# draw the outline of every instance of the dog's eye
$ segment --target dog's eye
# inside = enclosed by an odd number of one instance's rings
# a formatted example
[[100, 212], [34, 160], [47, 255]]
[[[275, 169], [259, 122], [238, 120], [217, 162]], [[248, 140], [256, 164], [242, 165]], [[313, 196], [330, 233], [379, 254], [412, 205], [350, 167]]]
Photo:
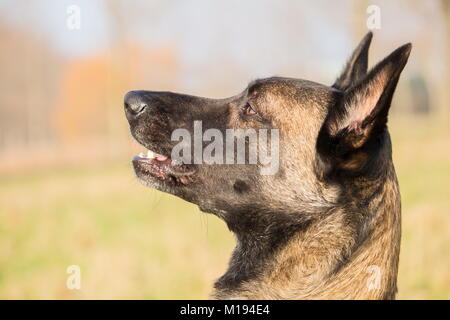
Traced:
[[251, 116], [257, 114], [257, 112], [251, 107], [249, 103], [248, 102], [245, 106], [243, 111], [244, 115], [249, 116]]

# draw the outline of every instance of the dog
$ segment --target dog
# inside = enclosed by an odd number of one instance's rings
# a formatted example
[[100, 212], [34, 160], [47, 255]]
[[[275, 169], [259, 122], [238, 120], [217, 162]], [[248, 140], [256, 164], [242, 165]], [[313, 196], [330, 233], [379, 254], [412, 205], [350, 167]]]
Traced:
[[[399, 188], [392, 159], [391, 141], [387, 126], [388, 112], [401, 73], [409, 57], [412, 46], [409, 42], [397, 49], [368, 71], [368, 51], [373, 36], [370, 31], [355, 49], [340, 75], [332, 86], [299, 79], [274, 77], [252, 81], [240, 94], [224, 99], [211, 99], [170, 92], [130, 91], [124, 96], [124, 106], [132, 136], [151, 152], [134, 158], [132, 164], [138, 179], [147, 186], [172, 194], [197, 205], [202, 211], [214, 214], [223, 220], [236, 237], [237, 244], [232, 254], [227, 271], [215, 283], [211, 298], [220, 299], [396, 299], [401, 230], [400, 225], [401, 208]], [[195, 136], [195, 122], [201, 122], [203, 130], [213, 129], [225, 136], [228, 129], [279, 130], [279, 166], [274, 174], [261, 174], [262, 164], [185, 163], [172, 159], [173, 151], [177, 144], [172, 135], [177, 128]], [[274, 145], [276, 141], [271, 134], [268, 143]], [[245, 146], [249, 145], [249, 138], [245, 137]], [[205, 147], [208, 141], [202, 141], [200, 146]]]

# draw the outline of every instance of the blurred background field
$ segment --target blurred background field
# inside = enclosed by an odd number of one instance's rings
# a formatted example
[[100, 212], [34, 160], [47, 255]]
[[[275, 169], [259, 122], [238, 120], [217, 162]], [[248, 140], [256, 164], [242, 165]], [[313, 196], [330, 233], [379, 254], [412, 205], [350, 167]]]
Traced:
[[[394, 157], [402, 193], [403, 231], [399, 278], [399, 299], [450, 299], [450, 121], [449, 46], [450, 40], [449, 1], [341, 1], [231, 1], [5, 1], [0, 3], [0, 299], [176, 298], [206, 299], [214, 281], [225, 271], [234, 240], [223, 222], [213, 216], [202, 213], [194, 206], [174, 197], [144, 187], [135, 180], [130, 164], [131, 155], [142, 151], [129, 135], [122, 104], [123, 93], [133, 89], [169, 90], [214, 97], [230, 96], [240, 91], [250, 80], [275, 74], [310, 79], [324, 83], [332, 83], [354, 46], [366, 32], [367, 6], [376, 5], [380, 8], [381, 28], [375, 32], [370, 55], [371, 65], [405, 42], [413, 42], [412, 55], [400, 81], [389, 124], [394, 145]], [[66, 268], [78, 264], [81, 269], [81, 290], [68, 290]], [[73, 13], [80, 12], [80, 29], [73, 28]]]

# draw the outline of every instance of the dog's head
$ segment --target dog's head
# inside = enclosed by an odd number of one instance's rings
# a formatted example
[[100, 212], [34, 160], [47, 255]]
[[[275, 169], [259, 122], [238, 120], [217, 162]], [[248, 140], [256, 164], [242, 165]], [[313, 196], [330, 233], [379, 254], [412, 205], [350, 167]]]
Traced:
[[151, 152], [134, 158], [133, 165], [139, 180], [148, 186], [173, 194], [198, 205], [203, 211], [212, 212], [224, 218], [232, 226], [237, 227], [235, 221], [244, 215], [263, 219], [275, 214], [288, 216], [296, 212], [306, 212], [335, 201], [342, 179], [352, 179], [356, 176], [377, 174], [376, 169], [380, 165], [379, 156], [389, 143], [386, 125], [388, 111], [399, 76], [407, 61], [411, 48], [410, 43], [400, 47], [374, 67], [371, 71], [367, 72], [368, 49], [372, 36], [370, 32], [355, 50], [339, 78], [331, 87], [304, 80], [276, 77], [258, 80], [251, 83], [238, 95], [224, 99], [210, 99], [169, 92], [131, 91], [125, 95], [125, 110], [132, 133], [136, 140]]

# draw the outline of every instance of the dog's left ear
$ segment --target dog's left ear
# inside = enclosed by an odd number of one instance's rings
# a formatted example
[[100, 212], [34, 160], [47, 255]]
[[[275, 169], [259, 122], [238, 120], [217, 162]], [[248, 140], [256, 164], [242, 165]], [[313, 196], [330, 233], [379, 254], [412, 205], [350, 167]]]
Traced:
[[377, 149], [373, 142], [378, 143], [380, 135], [386, 128], [388, 112], [399, 77], [408, 59], [412, 47], [409, 43], [400, 47], [379, 63], [364, 77], [355, 85], [338, 94], [337, 104], [331, 107], [324, 123], [320, 131], [317, 143], [318, 152], [326, 161], [334, 167], [354, 170], [362, 167], [368, 160], [371, 152]]
[[340, 90], [345, 90], [350, 87], [354, 85], [359, 81], [366, 75], [368, 66], [368, 53], [371, 42], [373, 36], [373, 32], [368, 32], [361, 41], [357, 47], [352, 54], [346, 65], [338, 78], [332, 86], [333, 87]]

